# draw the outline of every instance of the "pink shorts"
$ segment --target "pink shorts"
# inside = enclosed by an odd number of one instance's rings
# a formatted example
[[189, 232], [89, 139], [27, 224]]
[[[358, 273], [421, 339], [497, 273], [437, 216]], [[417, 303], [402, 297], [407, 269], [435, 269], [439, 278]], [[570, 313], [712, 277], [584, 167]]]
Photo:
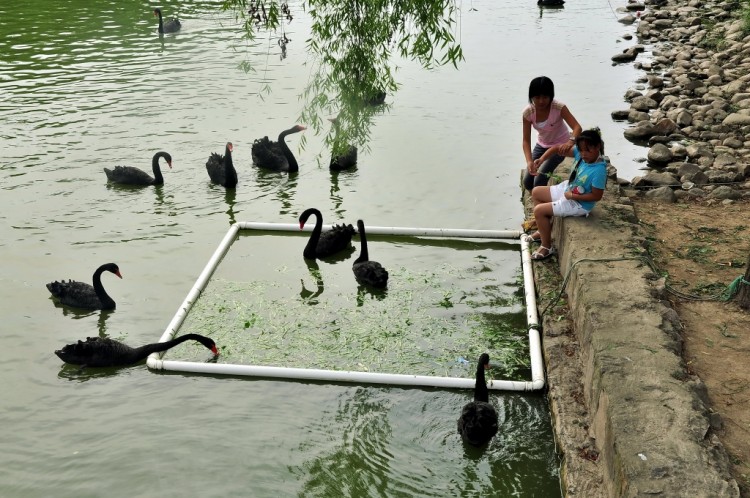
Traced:
[[568, 186], [568, 181], [566, 180], [558, 184], [551, 186], [549, 191], [551, 197], [553, 213], [554, 216], [565, 217], [588, 216], [589, 212], [587, 211], [576, 201], [564, 198], [564, 194]]

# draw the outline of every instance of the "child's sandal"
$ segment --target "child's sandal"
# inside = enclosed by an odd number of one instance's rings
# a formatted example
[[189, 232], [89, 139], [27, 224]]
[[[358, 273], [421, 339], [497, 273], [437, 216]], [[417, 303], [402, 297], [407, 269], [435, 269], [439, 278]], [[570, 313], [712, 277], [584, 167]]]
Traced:
[[556, 251], [554, 247], [548, 248], [544, 246], [540, 246], [538, 249], [531, 254], [531, 259], [535, 261], [539, 261], [547, 259], [556, 254]]

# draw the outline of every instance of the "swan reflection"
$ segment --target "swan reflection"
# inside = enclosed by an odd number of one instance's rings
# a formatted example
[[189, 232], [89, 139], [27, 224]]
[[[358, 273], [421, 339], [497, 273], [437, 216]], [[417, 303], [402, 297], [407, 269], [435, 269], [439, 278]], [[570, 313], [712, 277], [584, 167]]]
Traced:
[[304, 279], [300, 279], [302, 287], [300, 292], [300, 296], [305, 303], [309, 305], [317, 305], [319, 302], [316, 298], [322, 294], [324, 290], [324, 284], [317, 260], [311, 260], [305, 259], [305, 262], [312, 277], [316, 285], [316, 290], [314, 291], [308, 290], [305, 286]]

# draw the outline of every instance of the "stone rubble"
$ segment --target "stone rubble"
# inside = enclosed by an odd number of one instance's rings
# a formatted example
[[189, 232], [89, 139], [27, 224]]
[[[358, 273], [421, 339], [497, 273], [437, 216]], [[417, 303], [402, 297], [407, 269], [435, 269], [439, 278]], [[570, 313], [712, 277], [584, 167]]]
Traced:
[[[703, 197], [723, 199], [750, 198], [750, 23], [746, 27], [741, 17], [743, 5], [731, 0], [647, 0], [643, 3], [631, 1], [624, 10], [628, 13], [620, 21], [637, 23], [636, 31], [639, 43], [612, 57], [613, 63], [632, 62], [645, 72], [635, 89], [629, 89], [624, 96], [631, 108], [612, 112], [613, 119], [629, 121], [633, 125], [623, 132], [626, 139], [650, 146], [647, 156], [650, 171], [633, 179], [632, 186], [646, 191], [667, 186], [674, 190], [674, 196], [651, 194], [670, 203], [682, 197]], [[649, 61], [637, 61], [638, 55], [644, 52], [644, 43], [653, 46]]]

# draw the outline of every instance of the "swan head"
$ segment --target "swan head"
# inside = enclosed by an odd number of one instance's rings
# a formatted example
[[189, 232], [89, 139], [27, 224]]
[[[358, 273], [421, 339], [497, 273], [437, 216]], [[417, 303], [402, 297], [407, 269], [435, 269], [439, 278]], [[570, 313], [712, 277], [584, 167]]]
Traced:
[[320, 211], [315, 208], [308, 208], [300, 214], [299, 219], [300, 229], [303, 229], [305, 224], [311, 215], [315, 214], [318, 218], [321, 216]]
[[119, 269], [118, 265], [114, 263], [109, 263], [102, 266], [102, 269], [110, 272], [122, 279], [122, 276]]
[[489, 365], [490, 359], [488, 353], [484, 353], [479, 356], [478, 366], [484, 367], [482, 368], [487, 369], [488, 369], [490, 365], [490, 363]]

